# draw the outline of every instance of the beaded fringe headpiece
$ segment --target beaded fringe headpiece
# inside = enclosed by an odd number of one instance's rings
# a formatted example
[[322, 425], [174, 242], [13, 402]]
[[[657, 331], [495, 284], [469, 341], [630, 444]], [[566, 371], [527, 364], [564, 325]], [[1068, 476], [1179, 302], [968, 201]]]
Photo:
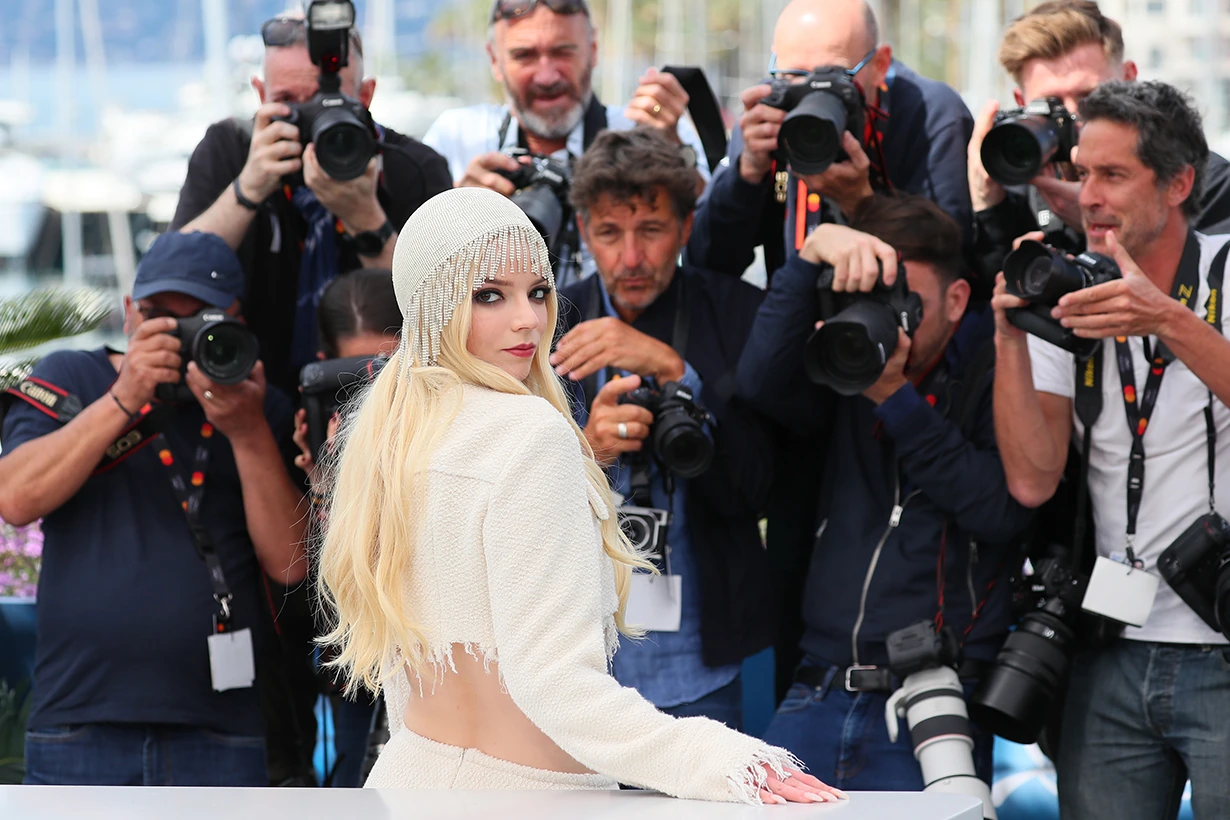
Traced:
[[395, 293], [403, 315], [402, 346], [419, 365], [435, 366], [439, 357], [441, 333], [452, 317], [457, 305], [485, 283], [506, 272], [527, 270], [534, 275], [545, 277], [553, 288], [554, 282], [547, 246], [524, 212], [507, 198], [495, 192], [479, 188], [457, 188], [436, 195], [416, 210], [401, 229], [394, 253], [392, 274]]

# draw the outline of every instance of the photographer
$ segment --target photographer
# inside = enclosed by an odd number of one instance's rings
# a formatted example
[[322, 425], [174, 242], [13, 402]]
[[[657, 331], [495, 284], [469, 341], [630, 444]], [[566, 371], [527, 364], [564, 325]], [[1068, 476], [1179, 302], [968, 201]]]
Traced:
[[[780, 13], [775, 30], [769, 81], [747, 89], [742, 96], [745, 110], [731, 140], [727, 161], [718, 169], [698, 209], [688, 252], [692, 264], [739, 277], [753, 261], [755, 246], [763, 245], [768, 277], [801, 248], [808, 234], [821, 222], [846, 222], [861, 202], [877, 191], [893, 190], [926, 196], [939, 204], [966, 232], [971, 216], [965, 173], [965, 152], [973, 122], [959, 95], [945, 84], [924, 78], [893, 58], [891, 46], [880, 43], [875, 17], [865, 0], [794, 0]], [[818, 66], [837, 66], [861, 93], [863, 129], [838, 133], [842, 152], [822, 173], [802, 174], [775, 158], [787, 110], [763, 104], [773, 89], [769, 82], [800, 83]]]
[[[445, 156], [457, 186], [481, 186], [511, 197], [516, 187], [505, 175], [518, 170], [518, 160], [506, 153], [517, 148], [569, 164], [585, 152], [600, 132], [608, 128], [626, 130], [641, 125], [659, 130], [677, 145], [688, 146], [682, 152], [706, 181], [710, 174], [701, 140], [691, 122], [683, 117], [690, 99], [675, 76], [648, 68], [626, 107], [602, 105], [590, 84], [597, 64], [597, 39], [587, 0], [494, 0], [489, 20], [488, 52], [493, 79], [503, 87], [506, 101], [503, 105], [481, 104], [444, 112], [424, 135], [424, 142]], [[592, 263], [586, 258], [584, 272], [573, 270], [573, 258], [562, 258], [555, 274], [560, 285], [592, 272]], [[554, 251], [563, 250], [549, 239]]]
[[[160, 236], [139, 264], [132, 295], [125, 297], [126, 354], [106, 349], [53, 353], [39, 362], [4, 416], [0, 485], [0, 516], [19, 525], [42, 517], [45, 545], [38, 594], [38, 644], [26, 749], [26, 782], [39, 784], [267, 786], [264, 724], [254, 677], [254, 660], [270, 637], [261, 632], [262, 573], [287, 585], [304, 578], [302, 497], [285, 469], [277, 436], [290, 433], [291, 403], [267, 383], [259, 360], [238, 383], [217, 384], [205, 375], [230, 348], [226, 342], [206, 360], [187, 356], [176, 330], [208, 306], [236, 317], [244, 280], [239, 261], [220, 238], [203, 232]], [[235, 340], [241, 326], [223, 321], [212, 332]], [[192, 400], [162, 400], [168, 387]]]
[[[596, 260], [599, 274], [562, 290], [561, 337], [550, 362], [582, 389], [577, 418], [598, 459], [610, 465], [616, 490], [626, 499], [620, 514], [625, 520], [641, 507], [641, 520], [670, 518], [659, 537], [647, 539], [664, 576], [635, 575], [626, 620], [649, 628], [648, 639], [624, 643], [612, 663], [616, 678], [672, 715], [705, 715], [738, 729], [742, 723], [740, 661], [772, 643], [774, 627], [767, 566], [757, 524], [771, 478], [770, 444], [765, 421], [729, 396], [734, 369], [761, 295], [758, 290], [735, 279], [675, 265], [690, 228], [696, 193], [694, 174], [669, 141], [644, 127], [625, 132], [605, 131], [578, 164], [572, 192], [582, 232]], [[664, 397], [656, 413], [639, 390], [651, 376]], [[676, 384], [691, 395], [691, 401], [673, 393]], [[712, 461], [706, 462], [696, 454], [708, 451]]]
[[[371, 268], [349, 272], [334, 279], [322, 293], [318, 313], [321, 350], [318, 354], [319, 361], [390, 355], [395, 347], [402, 318], [393, 289], [391, 270]], [[353, 699], [342, 697], [339, 683], [326, 673], [317, 673], [330, 701], [334, 728], [335, 763], [326, 758], [326, 779], [332, 787], [352, 788], [361, 786], [360, 771], [371, 725], [375, 699], [366, 691]], [[324, 520], [322, 502], [328, 492], [309, 443], [312, 439], [306, 409], [300, 409], [295, 416], [294, 442], [299, 450], [294, 464], [310, 478], [313, 520]], [[322, 412], [327, 424], [322, 437], [331, 444], [336, 428], [335, 419]], [[321, 632], [318, 626], [311, 634], [299, 636], [307, 654], [311, 654], [313, 640]], [[339, 383], [336, 378], [331, 385], [336, 391]], [[348, 371], [358, 373], [352, 366]]]
[[[954, 629], [964, 648], [958, 672], [967, 694], [995, 657], [1011, 623], [1009, 577], [1016, 548], [1008, 546], [1028, 524], [1029, 514], [1009, 496], [993, 433], [989, 372], [992, 325], [989, 310], [967, 310], [970, 285], [962, 276], [960, 228], [932, 202], [918, 196], [875, 197], [856, 210], [852, 227], [822, 224], [779, 272], [760, 309], [738, 369], [738, 394], [796, 432], [823, 425], [825, 437], [819, 441], [824, 476], [811, 530], [816, 533], [803, 595], [803, 661], [765, 736], [795, 752], [815, 774], [855, 789], [920, 791], [925, 783], [908, 741], [890, 742], [884, 720], [886, 702], [898, 683], [888, 666], [887, 635], [924, 619]], [[867, 368], [870, 358], [841, 369], [862, 384], [840, 383], [843, 395], [804, 379], [806, 358], [818, 355], [808, 338], [820, 318], [817, 286], [822, 274], [833, 276], [825, 295], [884, 313], [881, 298], [922, 304], [922, 319], [907, 332], [894, 320], [895, 344], [888, 345], [881, 371]], [[974, 750], [978, 776], [990, 782], [991, 737], [979, 735]], [[830, 363], [850, 355], [855, 334], [839, 337], [823, 354]], [[909, 297], [898, 282], [898, 253], [903, 263]], [[847, 315], [829, 322], [838, 328], [853, 321]], [[816, 409], [833, 401], [831, 413]]]
[[[1019, 331], [1005, 313], [1029, 304], [1009, 294], [1002, 273], [995, 293], [997, 363], [995, 383], [996, 432], [1012, 494], [1027, 506], [1039, 506], [1057, 492], [1073, 436], [1080, 447], [1095, 527], [1097, 560], [1088, 589], [1101, 588], [1101, 612], [1131, 626], [1105, 646], [1077, 653], [1072, 662], [1057, 765], [1061, 810], [1065, 818], [1175, 818], [1186, 779], [1192, 783], [1192, 807], [1196, 817], [1230, 817], [1230, 652], [1225, 638], [1190, 607], [1177, 589], [1159, 581], [1166, 553], [1206, 512], [1230, 510], [1230, 445], [1230, 343], [1226, 342], [1219, 295], [1225, 272], [1225, 237], [1206, 237], [1193, 228], [1209, 156], [1199, 115], [1180, 91], [1161, 83], [1109, 82], [1092, 91], [1079, 105], [1083, 123], [1077, 156], [1082, 224], [1090, 249], [1112, 260], [1122, 277], [1066, 293], [1047, 315], [1078, 341], [1096, 340], [1089, 360]], [[1192, 582], [1210, 582], [1220, 543], [1209, 543], [1213, 569], [1193, 572]]]
[[[1136, 63], [1124, 59], [1124, 40], [1119, 24], [1103, 15], [1093, 0], [1048, 0], [1018, 18], [1007, 28], [1000, 46], [999, 61], [1018, 86], [1013, 93], [1017, 106], [1048, 97], [1059, 98], [1067, 112], [1075, 113], [1080, 102], [1100, 84], [1112, 80], [1136, 80]], [[1006, 188], [990, 177], [981, 159], [983, 141], [995, 122], [999, 107], [995, 101], [988, 102], [977, 118], [968, 153], [970, 195], [974, 211], [976, 273], [989, 289], [1016, 237], [1041, 229], [1048, 244], [1076, 254], [1085, 248], [1078, 197], [1081, 185], [1070, 172], [1065, 180], [1063, 167], [1050, 162], [1027, 186]], [[1211, 153], [1206, 178], [1193, 215], [1193, 227], [1209, 235], [1230, 231], [1230, 167], [1222, 157]], [[1056, 157], [1066, 163], [1068, 156]]]
[[[322, 167], [317, 144], [303, 142], [299, 126], [282, 120], [311, 102], [320, 90], [321, 68], [313, 63], [309, 51], [309, 34], [303, 18], [280, 16], [267, 21], [261, 28], [265, 49], [264, 78], [251, 80], [261, 103], [253, 122], [226, 119], [211, 126], [193, 154], [171, 228], [186, 231], [200, 230], [219, 234], [240, 255], [247, 277], [244, 305], [248, 322], [260, 338], [269, 381], [289, 393], [295, 389], [299, 368], [316, 357], [316, 308], [322, 287], [340, 272], [367, 266], [389, 267], [398, 229], [420, 204], [451, 185], [445, 162], [432, 150], [410, 138], [377, 125], [379, 155], [368, 161], [365, 172], [350, 180], [333, 179]], [[340, 92], [368, 108], [375, 91], [375, 79], [363, 79], [362, 45], [356, 28], [349, 29], [349, 65], [340, 69]]]

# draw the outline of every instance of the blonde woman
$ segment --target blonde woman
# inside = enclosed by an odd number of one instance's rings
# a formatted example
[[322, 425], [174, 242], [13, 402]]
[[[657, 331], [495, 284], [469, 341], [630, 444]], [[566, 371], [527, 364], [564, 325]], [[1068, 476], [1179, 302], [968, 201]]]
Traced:
[[337, 645], [336, 665], [354, 687], [384, 689], [392, 735], [365, 785], [372, 787], [487, 789], [616, 789], [620, 782], [687, 798], [764, 803], [837, 801], [843, 795], [798, 770], [791, 754], [703, 718], [671, 719], [608, 675], [608, 661], [618, 646], [631, 572], [648, 566], [621, 535], [606, 479], [568, 409], [564, 391], [547, 361], [559, 310], [545, 244], [519, 208], [492, 191], [466, 188], [443, 192], [420, 208], [403, 227], [394, 253], [393, 284], [405, 319], [398, 350], [342, 426], [327, 528], [319, 558], [321, 594], [335, 626], [322, 640]]

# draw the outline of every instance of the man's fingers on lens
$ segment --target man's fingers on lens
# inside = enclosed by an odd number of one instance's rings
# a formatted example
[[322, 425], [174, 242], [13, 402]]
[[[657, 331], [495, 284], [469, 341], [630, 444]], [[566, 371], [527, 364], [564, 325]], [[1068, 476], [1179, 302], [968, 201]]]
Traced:
[[634, 421], [613, 421], [608, 422], [608, 434], [616, 438], [629, 441], [638, 441], [646, 439], [649, 434], [649, 425]]
[[746, 110], [750, 110], [760, 103], [762, 99], [770, 94], [772, 90], [771, 86], [767, 84], [759, 84], [748, 88], [743, 91], [740, 96], [742, 102]]
[[969, 146], [971, 157], [979, 156], [979, 149], [983, 140], [993, 125], [995, 116], [999, 108], [999, 103], [995, 100], [989, 100], [984, 105], [976, 118]]
[[1044, 237], [1044, 233], [1041, 231], [1031, 231], [1013, 240], [1013, 250], [1017, 250], [1022, 242], [1026, 240], [1043, 241]]

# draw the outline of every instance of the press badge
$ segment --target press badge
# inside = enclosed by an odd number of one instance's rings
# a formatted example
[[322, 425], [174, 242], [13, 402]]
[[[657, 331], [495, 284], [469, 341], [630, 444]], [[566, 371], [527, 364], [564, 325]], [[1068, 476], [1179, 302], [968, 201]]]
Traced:
[[680, 630], [682, 597], [682, 576], [668, 574], [656, 575], [638, 572], [633, 574], [625, 614], [625, 622], [652, 632], [676, 632]]
[[250, 629], [245, 628], [211, 635], [207, 638], [210, 661], [212, 684], [214, 690], [220, 692], [232, 689], [252, 687], [254, 680], [254, 656]]
[[1099, 555], [1092, 572], [1082, 604], [1083, 610], [1123, 623], [1138, 627], [1143, 626], [1147, 620], [1152, 609], [1159, 585], [1159, 576], [1129, 565]]

